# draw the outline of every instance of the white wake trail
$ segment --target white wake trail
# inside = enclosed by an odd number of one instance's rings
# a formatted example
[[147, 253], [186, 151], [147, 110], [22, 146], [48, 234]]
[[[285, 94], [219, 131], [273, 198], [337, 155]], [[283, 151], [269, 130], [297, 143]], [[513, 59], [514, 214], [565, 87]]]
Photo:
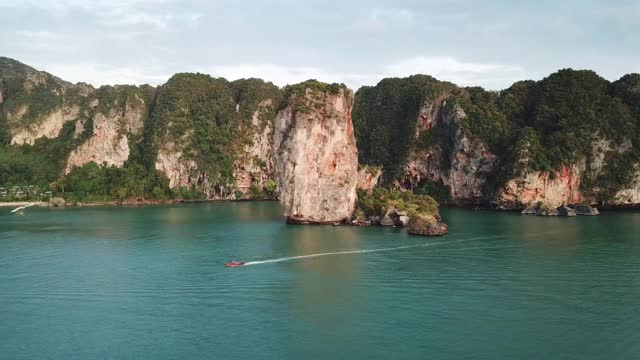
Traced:
[[303, 259], [313, 258], [327, 256], [370, 253], [392, 251], [413, 248], [425, 247], [457, 243], [481, 240], [484, 240], [500, 238], [505, 238], [503, 234], [498, 236], [486, 237], [481, 237], [458, 240], [423, 244], [411, 245], [388, 248], [373, 249], [367, 250], [358, 250], [334, 252], [313, 254], [279, 258], [266, 260], [245, 262], [244, 266], [252, 265], [256, 265], [281, 262]]

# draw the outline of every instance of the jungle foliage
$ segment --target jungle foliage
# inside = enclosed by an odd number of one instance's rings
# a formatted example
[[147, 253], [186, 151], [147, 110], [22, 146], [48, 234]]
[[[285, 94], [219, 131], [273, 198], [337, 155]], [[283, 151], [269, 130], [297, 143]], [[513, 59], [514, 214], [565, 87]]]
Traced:
[[592, 72], [563, 69], [542, 80], [519, 82], [500, 92], [488, 91], [478, 87], [461, 88], [423, 75], [400, 79], [385, 79], [374, 87], [364, 87], [357, 92], [353, 116], [361, 163], [384, 166], [385, 182], [389, 184], [400, 175], [412, 151], [439, 145], [444, 155], [441, 166], [446, 170], [449, 166], [451, 142], [455, 135], [455, 129], [438, 124], [428, 132], [415, 133], [421, 105], [426, 104], [440, 104], [444, 110], [439, 116], [448, 116], [461, 109], [465, 115], [459, 125], [468, 136], [482, 140], [499, 159], [495, 171], [487, 175], [487, 194], [491, 194], [507, 180], [528, 171], [556, 172], [564, 165], [568, 165], [593, 158], [593, 142], [603, 138], [616, 146], [630, 141], [633, 145], [629, 150], [618, 154], [608, 154], [607, 170], [595, 177], [582, 179], [586, 187], [594, 185], [604, 190], [598, 195], [604, 199], [629, 182], [640, 158], [640, 75], [632, 74], [612, 83]]
[[417, 195], [410, 192], [391, 191], [383, 188], [374, 188], [371, 194], [361, 190], [358, 193], [358, 205], [357, 210], [360, 214], [367, 217], [372, 216], [384, 216], [389, 209], [394, 208], [399, 211], [406, 211], [409, 217], [414, 217], [417, 215], [438, 215], [438, 202], [428, 195]]
[[[243, 119], [251, 119], [256, 111], [264, 122], [275, 112], [273, 102], [279, 99], [279, 89], [272, 84], [255, 79], [241, 80], [230, 82], [222, 78], [214, 78], [208, 75], [185, 73], [175, 75], [159, 90], [151, 120], [155, 151], [167, 141], [175, 143], [187, 158], [195, 161], [201, 171], [207, 173], [210, 180], [216, 185], [225, 186], [233, 183], [233, 165], [241, 146], [248, 143], [252, 133], [240, 124]], [[262, 103], [268, 99], [272, 99], [272, 103]]]

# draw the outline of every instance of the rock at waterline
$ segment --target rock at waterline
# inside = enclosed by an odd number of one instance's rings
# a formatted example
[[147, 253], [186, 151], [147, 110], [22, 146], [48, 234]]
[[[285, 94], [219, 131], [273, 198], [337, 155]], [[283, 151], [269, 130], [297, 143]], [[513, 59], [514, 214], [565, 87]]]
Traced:
[[560, 216], [569, 217], [574, 217], [577, 215], [575, 210], [569, 207], [562, 205], [556, 209], [558, 212]]
[[395, 226], [395, 222], [392, 217], [388, 214], [384, 216], [380, 222], [381, 225], [384, 226]]
[[66, 202], [64, 198], [60, 197], [52, 197], [49, 201], [49, 206], [58, 207], [62, 207], [66, 206]]
[[408, 233], [413, 235], [432, 236], [440, 236], [444, 235], [448, 233], [448, 226], [437, 219], [431, 215], [419, 215], [412, 218], [408, 225]]
[[406, 211], [400, 211], [394, 208], [389, 209], [379, 223], [383, 226], [391, 226], [404, 227], [408, 226], [410, 219]]
[[576, 215], [589, 216], [596, 216], [600, 214], [598, 209], [590, 206], [588, 205], [575, 205], [574, 207]]
[[410, 221], [410, 217], [406, 215], [402, 215], [398, 217], [397, 222], [398, 226], [407, 227]]
[[550, 207], [542, 202], [539, 202], [534, 205], [528, 207], [522, 211], [522, 215], [548, 216], [556, 216], [560, 215], [559, 211]]

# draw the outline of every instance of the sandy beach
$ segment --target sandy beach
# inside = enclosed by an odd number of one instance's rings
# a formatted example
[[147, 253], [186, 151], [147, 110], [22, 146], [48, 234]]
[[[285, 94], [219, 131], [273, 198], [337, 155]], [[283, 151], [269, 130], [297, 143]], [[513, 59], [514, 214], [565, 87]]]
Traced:
[[37, 204], [34, 206], [45, 206], [48, 204], [44, 202], [0, 202], [0, 207], [16, 207], [25, 206], [33, 203]]

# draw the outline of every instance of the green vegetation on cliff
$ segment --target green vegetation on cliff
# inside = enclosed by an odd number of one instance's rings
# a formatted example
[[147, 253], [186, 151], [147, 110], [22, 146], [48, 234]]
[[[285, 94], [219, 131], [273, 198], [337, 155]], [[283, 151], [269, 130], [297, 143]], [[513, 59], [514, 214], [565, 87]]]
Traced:
[[415, 75], [410, 77], [401, 79], [397, 78], [384, 79], [374, 87], [364, 87], [358, 90], [352, 115], [356, 132], [360, 163], [369, 165], [382, 166], [385, 172], [384, 179], [386, 183], [392, 182], [394, 178], [401, 175], [403, 166], [416, 142], [415, 136], [420, 107], [424, 104], [431, 104], [437, 102], [440, 98], [458, 90], [453, 84], [439, 81], [429, 76], [423, 75]]
[[37, 121], [62, 105], [65, 89], [69, 84], [45, 72], [40, 72], [24, 64], [8, 58], [0, 57], [0, 92], [3, 100], [1, 104], [0, 115], [0, 140], [4, 140], [1, 144], [9, 143], [6, 134], [9, 126], [26, 126]]
[[[46, 73], [40, 72], [16, 61], [0, 58], [0, 91], [2, 95], [0, 105], [0, 186], [19, 186], [34, 185], [42, 189], [51, 190], [72, 200], [109, 200], [130, 197], [144, 197], [163, 198], [169, 196], [168, 179], [147, 166], [142, 156], [144, 144], [140, 136], [128, 133], [131, 155], [123, 168], [110, 167], [89, 163], [64, 175], [67, 160], [71, 152], [93, 136], [93, 118], [98, 112], [108, 117], [111, 112], [119, 116], [129, 109], [136, 109], [143, 114], [143, 123], [156, 90], [149, 86], [104, 86], [96, 90], [85, 84], [71, 85]], [[64, 124], [58, 136], [51, 139], [44, 137], [36, 139], [33, 145], [10, 146], [11, 130], [27, 127], [55, 110], [69, 107], [79, 107], [78, 117]], [[79, 135], [76, 131], [76, 123], [83, 124], [83, 131]], [[27, 109], [21, 117], [15, 117], [17, 109]], [[123, 135], [127, 132], [126, 124], [119, 124]]]
[[96, 113], [101, 113], [106, 116], [110, 111], [123, 112], [129, 107], [146, 107], [151, 104], [154, 97], [156, 89], [148, 85], [137, 86], [129, 85], [122, 85], [112, 86], [106, 85], [97, 89], [92, 99], [98, 100], [98, 105], [92, 110]]
[[82, 142], [78, 139], [74, 138], [74, 133], [75, 127], [73, 123], [66, 123], [58, 137], [54, 139], [42, 138], [35, 141], [34, 145], [10, 146], [6, 146], [0, 147], [0, 183], [3, 186], [10, 186], [37, 185], [43, 188], [48, 188], [49, 184], [57, 180], [62, 174], [69, 153]]
[[[54, 183], [79, 196], [130, 197], [172, 196], [164, 178], [156, 173], [154, 165], [158, 151], [172, 144], [185, 160], [193, 160], [206, 176], [211, 187], [223, 188], [227, 195], [236, 190], [233, 174], [235, 160], [251, 161], [265, 172], [268, 166], [264, 160], [242, 151], [275, 117], [277, 109], [291, 105], [294, 111], [308, 112], [324, 105], [322, 96], [347, 90], [343, 84], [326, 84], [313, 80], [281, 89], [270, 83], [257, 79], [230, 81], [201, 74], [177, 74], [158, 89], [148, 86], [105, 86], [97, 89], [85, 84], [74, 85], [10, 59], [0, 57], [0, 186], [33, 184], [45, 188]], [[450, 169], [463, 135], [476, 142], [481, 141], [498, 159], [492, 170], [478, 175], [486, 180], [483, 191], [487, 199], [508, 180], [530, 171], [556, 172], [564, 165], [587, 163], [581, 183], [584, 191], [604, 201], [631, 183], [640, 163], [640, 74], [630, 74], [612, 83], [592, 72], [564, 69], [539, 81], [522, 81], [499, 93], [476, 87], [464, 88], [423, 75], [385, 79], [375, 86], [361, 88], [356, 94], [353, 117], [361, 165], [383, 166], [385, 186], [403, 177], [405, 167], [412, 155], [434, 148], [444, 174]], [[92, 136], [95, 115], [121, 114], [131, 107], [143, 111], [143, 132], [139, 137], [128, 133], [132, 155], [122, 169], [88, 164], [64, 177], [63, 172], [70, 152]], [[33, 125], [56, 109], [66, 109], [65, 115], [78, 113], [77, 118], [65, 123], [57, 138], [38, 138], [33, 145], [10, 146], [12, 135]], [[450, 190], [440, 180], [430, 183], [423, 179], [414, 189], [417, 194], [429, 194], [446, 203]], [[79, 180], [82, 175], [94, 179], [112, 179], [115, 175], [124, 181], [109, 180], [109, 185], [91, 187]], [[258, 196], [269, 196], [269, 189], [254, 187], [247, 192]], [[184, 196], [197, 197], [204, 189], [180, 189]], [[604, 169], [591, 169], [592, 163], [604, 163]], [[252, 123], [255, 113], [260, 126]]]
[[[611, 83], [591, 71], [579, 71], [564, 69], [538, 82], [530, 81], [519, 82], [501, 92], [486, 91], [480, 87], [462, 88], [424, 76], [414, 76], [402, 79], [385, 79], [374, 87], [364, 87], [357, 92], [353, 116], [361, 164], [383, 165], [387, 185], [400, 176], [413, 150], [424, 150], [432, 146], [438, 146], [443, 154], [441, 165], [445, 173], [450, 166], [451, 146], [456, 136], [455, 129], [444, 125], [443, 117], [450, 117], [459, 109], [465, 113], [459, 124], [465, 135], [482, 140], [498, 158], [496, 168], [490, 174], [480, 174], [487, 177], [485, 193], [489, 197], [506, 181], [528, 171], [556, 172], [563, 166], [594, 158], [594, 140], [603, 139], [618, 147], [628, 141], [634, 145], [627, 150], [607, 154], [606, 169], [599, 175], [586, 174], [583, 182], [584, 188], [601, 188], [599, 198], [605, 199], [629, 183], [640, 159], [640, 75], [628, 75], [616, 82]], [[421, 106], [433, 104], [441, 107], [441, 111], [430, 115], [439, 116], [433, 128], [416, 135]]]
[[301, 83], [286, 86], [282, 91], [283, 95], [278, 108], [281, 109], [289, 105], [291, 105], [294, 112], [309, 113], [315, 110], [321, 110], [325, 103], [323, 96], [326, 94], [337, 94], [341, 91], [348, 91], [346, 85], [338, 83], [331, 84], [320, 82], [314, 79], [311, 79]]
[[427, 195], [416, 195], [410, 192], [391, 191], [383, 188], [375, 188], [370, 195], [366, 191], [358, 191], [358, 201], [357, 212], [367, 217], [372, 216], [384, 216], [389, 209], [395, 209], [399, 211], [406, 211], [409, 217], [414, 217], [420, 215], [439, 215], [438, 208], [439, 204], [431, 197]]
[[277, 86], [270, 82], [266, 82], [260, 79], [251, 78], [233, 81], [231, 84], [234, 94], [234, 102], [239, 105], [238, 110], [238, 114], [240, 119], [245, 121], [246, 124], [250, 123], [256, 111], [259, 111], [259, 118], [261, 126], [266, 126], [275, 116], [276, 108], [282, 100], [282, 92]]
[[[126, 197], [161, 198], [171, 196], [193, 199], [202, 197], [204, 189], [183, 188], [170, 193], [164, 177], [155, 171], [155, 161], [159, 147], [172, 142], [185, 160], [195, 160], [199, 171], [206, 173], [212, 186], [225, 186], [233, 184], [233, 161], [243, 153], [244, 146], [250, 144], [253, 135], [271, 122], [282, 99], [282, 92], [276, 85], [257, 79], [244, 79], [231, 82], [200, 74], [177, 74], [161, 87], [120, 85], [95, 88], [85, 84], [73, 85], [10, 59], [0, 58], [0, 173], [0, 186], [36, 184], [46, 189], [53, 185], [55, 191], [63, 191], [77, 200], [104, 199], [122, 199]], [[129, 137], [130, 158], [122, 168], [108, 167], [101, 164], [87, 164], [65, 176], [63, 172], [71, 152], [93, 136], [94, 118], [99, 114], [108, 117], [122, 117], [118, 132]], [[10, 146], [12, 134], [31, 125], [56, 109], [73, 109], [79, 109], [77, 118], [65, 123], [59, 136], [52, 139], [38, 138], [33, 145]], [[273, 188], [268, 186], [253, 189], [257, 196], [272, 197]], [[130, 119], [126, 113], [142, 115], [141, 124]], [[139, 137], [129, 131], [142, 127], [142, 133]], [[256, 165], [261, 166], [265, 162], [255, 158]], [[254, 126], [254, 113], [260, 126]]]
[[[259, 110], [265, 114], [273, 114], [273, 102], [278, 100], [278, 89], [273, 85], [256, 79], [242, 80], [231, 83], [224, 79], [202, 74], [185, 74], [176, 74], [159, 90], [152, 118], [153, 140], [156, 150], [168, 141], [178, 145], [185, 158], [196, 161], [199, 170], [207, 174], [211, 182], [216, 185], [227, 186], [233, 183], [233, 164], [242, 145], [247, 143], [251, 134], [239, 126], [242, 120], [250, 121], [254, 112]], [[260, 108], [265, 100], [273, 101]], [[264, 115], [263, 120], [269, 118]]]

